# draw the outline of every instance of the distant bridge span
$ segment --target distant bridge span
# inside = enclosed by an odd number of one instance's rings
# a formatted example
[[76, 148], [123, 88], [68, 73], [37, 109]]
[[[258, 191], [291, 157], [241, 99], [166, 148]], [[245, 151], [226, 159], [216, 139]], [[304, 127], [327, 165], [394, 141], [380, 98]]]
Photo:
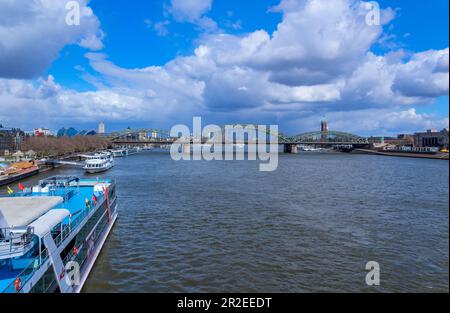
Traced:
[[[297, 145], [304, 145], [325, 147], [344, 146], [352, 146], [356, 148], [361, 148], [368, 147], [369, 143], [367, 139], [363, 137], [349, 133], [336, 131], [319, 131], [309, 132], [293, 136], [286, 135], [280, 132], [278, 133], [268, 130], [264, 133], [267, 142], [272, 142], [277, 140], [279, 145], [284, 145], [284, 151], [287, 153], [297, 153]], [[108, 136], [114, 145], [120, 146], [145, 145], [169, 145], [177, 141], [182, 144], [190, 144], [194, 143], [195, 138], [191, 137], [182, 139], [178, 138], [169, 137], [170, 132], [164, 130], [154, 129], [147, 129], [133, 130], [129, 129], [123, 132], [112, 133]], [[206, 143], [210, 140], [207, 138], [196, 138], [198, 142]], [[248, 138], [245, 141], [235, 143], [246, 143], [255, 142]], [[241, 125], [245, 129], [249, 126], [257, 126], [255, 125]], [[224, 132], [222, 142], [226, 144]], [[147, 134], [151, 134], [150, 138]]]

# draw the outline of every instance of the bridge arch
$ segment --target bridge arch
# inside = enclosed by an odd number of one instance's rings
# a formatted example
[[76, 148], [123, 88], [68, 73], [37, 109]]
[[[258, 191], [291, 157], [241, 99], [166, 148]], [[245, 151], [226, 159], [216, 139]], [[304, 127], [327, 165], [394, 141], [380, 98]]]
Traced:
[[315, 142], [340, 143], [349, 143], [362, 144], [367, 143], [367, 139], [357, 135], [345, 132], [335, 131], [315, 131], [313, 132], [309, 132], [297, 135], [289, 138], [290, 142], [300, 143], [304, 142], [308, 143], [309, 142], [313, 143]]
[[[267, 127], [265, 133], [269, 138], [277, 138], [280, 145], [281, 144], [300, 144], [305, 143], [318, 144], [322, 143], [333, 144], [333, 143], [340, 144], [367, 144], [368, 142], [366, 138], [351, 133], [336, 131], [318, 131], [308, 132], [292, 136], [287, 135], [281, 132], [276, 132]], [[124, 131], [111, 133], [107, 136], [113, 141], [117, 141], [130, 139], [133, 140], [138, 140], [140, 134], [144, 133], [149, 134], [157, 133], [159, 138], [170, 138], [170, 131], [148, 128], [150, 129], [128, 129]], [[240, 126], [244, 128], [248, 126], [254, 126], [257, 130], [259, 132], [257, 125], [249, 124], [240, 124], [238, 125], [229, 125], [232, 126]], [[225, 126], [221, 126], [222, 130], [224, 131]]]

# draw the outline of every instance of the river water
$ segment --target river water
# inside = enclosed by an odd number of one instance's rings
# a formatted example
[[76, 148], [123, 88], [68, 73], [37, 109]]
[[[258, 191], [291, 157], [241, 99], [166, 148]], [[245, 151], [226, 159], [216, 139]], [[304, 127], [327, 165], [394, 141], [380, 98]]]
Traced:
[[[384, 292], [449, 292], [449, 161], [325, 153], [302, 153], [298, 155], [280, 155], [278, 171], [259, 173], [257, 163], [248, 161], [220, 162], [174, 162], [167, 151], [154, 151], [116, 160], [116, 167], [102, 176], [117, 179], [120, 211], [118, 220], [85, 287], [86, 292]], [[380, 287], [369, 287], [366, 283], [366, 264], [370, 261], [379, 262], [381, 272]], [[63, 169], [50, 174], [83, 174], [79, 169]], [[28, 183], [37, 181], [40, 177], [34, 177]]]

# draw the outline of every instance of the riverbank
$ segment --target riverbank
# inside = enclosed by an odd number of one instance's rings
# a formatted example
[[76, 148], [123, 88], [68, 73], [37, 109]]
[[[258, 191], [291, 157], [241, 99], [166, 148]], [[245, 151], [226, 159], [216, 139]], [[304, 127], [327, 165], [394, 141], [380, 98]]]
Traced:
[[61, 165], [55, 165], [51, 166], [43, 164], [40, 164], [29, 170], [24, 171], [15, 175], [13, 175], [6, 177], [0, 179], [0, 187], [8, 186], [21, 181], [27, 178], [31, 177], [48, 172], [57, 168], [61, 167]]
[[449, 153], [426, 154], [413, 153], [395, 152], [384, 152], [375, 150], [363, 149], [356, 149], [351, 153], [358, 154], [368, 154], [386, 156], [394, 157], [415, 158], [433, 159], [440, 160], [449, 160]]
[[[30, 169], [26, 170], [19, 171], [15, 174], [5, 175], [0, 175], [0, 187], [9, 186], [13, 184], [17, 183], [27, 178], [35, 176], [39, 174], [45, 173], [64, 166], [63, 164], [56, 164], [45, 161], [32, 160], [22, 161], [25, 162], [30, 162], [34, 165]], [[78, 154], [70, 153], [72, 154], [68, 154], [50, 158], [51, 159], [55, 159], [60, 161], [75, 160], [79, 160], [80, 158]], [[13, 166], [20, 163], [15, 162], [9, 164]]]
[[51, 156], [61, 156], [73, 154], [87, 153], [93, 151], [103, 150], [108, 149], [111, 145], [110, 141], [106, 138], [95, 136], [78, 136], [74, 137], [31, 137], [26, 139], [23, 143], [21, 148], [24, 152], [29, 150], [35, 152], [38, 158], [45, 158]]

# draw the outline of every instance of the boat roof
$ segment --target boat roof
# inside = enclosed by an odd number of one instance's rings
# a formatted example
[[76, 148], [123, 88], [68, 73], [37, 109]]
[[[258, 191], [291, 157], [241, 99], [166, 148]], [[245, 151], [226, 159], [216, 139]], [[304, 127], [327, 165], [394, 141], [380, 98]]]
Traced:
[[45, 214], [29, 225], [29, 226], [34, 228], [34, 234], [42, 238], [46, 235], [51, 232], [54, 227], [62, 222], [66, 217], [70, 216], [70, 212], [65, 209], [56, 209], [49, 211]]
[[107, 157], [111, 155], [111, 153], [109, 152], [100, 152], [93, 154], [89, 154], [79, 155], [79, 157], [90, 159], [90, 158], [94, 158]]
[[28, 225], [64, 201], [62, 197], [39, 196], [37, 197], [10, 197], [0, 198], [0, 228], [4, 228], [23, 227]]
[[69, 186], [71, 182], [79, 182], [79, 178], [75, 176], [52, 176], [47, 178], [40, 181], [39, 184], [42, 188], [48, 185]]

